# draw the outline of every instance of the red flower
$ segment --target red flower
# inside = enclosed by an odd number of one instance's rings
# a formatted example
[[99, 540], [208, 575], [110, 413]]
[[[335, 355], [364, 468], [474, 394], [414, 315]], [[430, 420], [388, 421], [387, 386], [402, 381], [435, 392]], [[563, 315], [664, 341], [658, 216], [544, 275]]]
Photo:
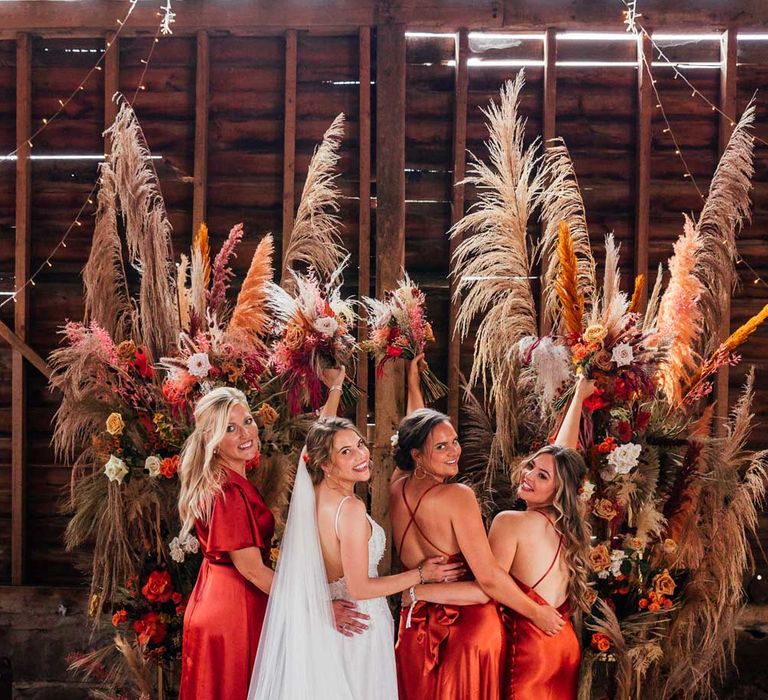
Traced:
[[127, 611], [124, 609], [120, 609], [113, 614], [112, 621], [113, 626], [117, 627], [118, 625], [127, 621]]
[[261, 453], [257, 453], [253, 459], [247, 461], [245, 465], [246, 471], [250, 471], [254, 469], [258, 469], [260, 465], [261, 459]]
[[616, 439], [611, 436], [607, 436], [597, 447], [598, 452], [602, 454], [607, 454], [613, 451], [618, 445]]
[[626, 443], [631, 442], [633, 435], [632, 427], [628, 421], [620, 420], [617, 425], [617, 432], [618, 436], [622, 443]]
[[614, 392], [617, 399], [623, 401], [629, 401], [634, 390], [634, 384], [622, 378], [616, 378], [614, 382]]
[[130, 363], [138, 373], [141, 376], [146, 379], [152, 379], [153, 375], [153, 369], [148, 360], [144, 347], [139, 347], [136, 351], [134, 360]]
[[177, 473], [179, 465], [179, 455], [173, 455], [175, 456], [164, 458], [161, 463], [160, 472], [165, 478], [172, 479]]
[[176, 606], [176, 615], [180, 616], [184, 614], [186, 607], [185, 603], [182, 603]]
[[403, 352], [403, 348], [398, 346], [393, 346], [389, 345], [386, 350], [386, 357], [391, 358], [398, 358], [402, 356]]
[[142, 589], [142, 593], [149, 601], [163, 603], [168, 602], [172, 597], [174, 592], [171, 578], [167, 570], [156, 570], [151, 572], [146, 583]]
[[388, 342], [391, 343], [395, 340], [400, 336], [400, 330], [398, 326], [394, 326], [390, 328], [388, 336]]
[[609, 401], [605, 396], [605, 391], [601, 389], [597, 388], [591, 396], [590, 396], [584, 401], [583, 406], [587, 411], [592, 412], [606, 407], [610, 405]]
[[183, 596], [179, 593], [178, 592], [174, 592], [171, 597], [172, 602], [177, 605], [183, 600]]
[[650, 412], [644, 411], [639, 411], [635, 418], [635, 426], [637, 431], [642, 431], [646, 429], [649, 423], [651, 415]]
[[649, 602], [647, 598], [643, 598], [639, 600], [638, 605], [641, 610], [648, 608]]
[[163, 642], [167, 635], [167, 626], [161, 621], [159, 612], [151, 611], [146, 613], [138, 620], [133, 623], [133, 628], [136, 633], [139, 644], [145, 645], [149, 642], [155, 644], [159, 644]]

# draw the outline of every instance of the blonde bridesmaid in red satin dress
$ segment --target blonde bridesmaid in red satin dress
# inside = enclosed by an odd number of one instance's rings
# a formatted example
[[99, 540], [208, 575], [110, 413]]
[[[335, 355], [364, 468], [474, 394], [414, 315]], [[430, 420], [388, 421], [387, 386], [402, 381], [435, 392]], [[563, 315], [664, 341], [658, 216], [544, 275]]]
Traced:
[[[419, 386], [417, 357], [410, 365], [408, 387], [408, 415], [400, 424], [394, 459], [399, 469], [393, 477], [390, 494], [390, 510], [399, 557], [405, 567], [412, 568], [428, 557], [442, 554], [449, 561], [460, 561], [466, 564], [466, 583], [421, 585], [413, 587], [403, 596], [413, 604], [404, 606], [401, 616], [396, 652], [399, 700], [498, 700], [502, 691], [502, 672], [505, 655], [505, 635], [497, 600], [534, 618], [540, 626], [549, 628], [560, 624], [560, 616], [553, 608], [536, 604], [514, 582], [493, 557], [475, 495], [467, 486], [445, 481], [457, 474], [461, 446], [447, 416], [423, 407]], [[429, 589], [448, 590], [437, 603], [427, 601]]]
[[274, 520], [255, 487], [245, 478], [245, 463], [256, 456], [259, 446], [257, 428], [243, 394], [237, 390], [225, 387], [213, 390], [199, 401], [195, 413], [195, 429], [182, 450], [179, 507], [184, 535], [194, 523], [203, 556], [203, 563], [184, 615], [180, 700], [246, 700], [273, 573], [268, 564]]
[[529, 458], [522, 468], [518, 496], [526, 502], [527, 510], [523, 512], [502, 512], [494, 520], [489, 536], [494, 555], [531, 600], [542, 607], [555, 606], [565, 624], [559, 631], [537, 628], [529, 619], [505, 607], [502, 614], [507, 634], [507, 642], [502, 697], [511, 700], [575, 700], [577, 696], [581, 652], [571, 615], [588, 609], [587, 581], [590, 532], [583, 503], [579, 497], [579, 490], [587, 473], [585, 461], [575, 449], [582, 401], [594, 390], [591, 382], [579, 380], [571, 407], [555, 444], [543, 448]]

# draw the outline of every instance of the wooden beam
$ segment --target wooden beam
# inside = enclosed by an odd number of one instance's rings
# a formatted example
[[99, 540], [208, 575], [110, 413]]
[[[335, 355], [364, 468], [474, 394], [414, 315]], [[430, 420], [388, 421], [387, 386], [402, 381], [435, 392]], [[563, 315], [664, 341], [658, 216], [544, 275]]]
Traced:
[[637, 87], [638, 102], [637, 115], [636, 140], [635, 231], [634, 246], [635, 276], [643, 274], [646, 280], [640, 310], [644, 312], [647, 301], [650, 222], [650, 200], [652, 117], [654, 105], [652, 76], [646, 66], [652, 66], [653, 48], [650, 37], [645, 33], [638, 35], [637, 44], [638, 76]]
[[[16, 40], [16, 143], [20, 145], [17, 153], [15, 205], [15, 279], [16, 291], [14, 314], [15, 334], [21, 342], [26, 342], [29, 313], [29, 286], [25, 285], [30, 273], [31, 163], [31, 147], [28, 141], [31, 135], [32, 100], [31, 83], [31, 40], [29, 34], [19, 34]], [[12, 354], [12, 426], [11, 449], [12, 453], [11, 484], [12, 515], [11, 520], [11, 584], [21, 585], [25, 580], [26, 519], [25, 499], [26, 487], [26, 432], [27, 426], [26, 403], [27, 384], [24, 357], [20, 349], [13, 349]]]
[[[359, 264], [358, 283], [358, 296], [370, 296], [371, 204], [370, 198], [371, 190], [371, 28], [366, 26], [359, 29], [359, 113], [358, 120], [359, 142], [359, 173], [358, 254]], [[366, 353], [361, 351], [359, 355], [356, 380], [363, 393], [356, 407], [356, 424], [363, 435], [367, 435], [368, 406], [369, 360]], [[363, 314], [358, 327], [358, 341], [363, 342], [367, 337], [367, 325]]]
[[19, 338], [4, 322], [0, 320], [0, 337], [8, 343], [14, 351], [19, 353], [25, 358], [49, 380], [52, 372], [50, 367], [45, 360], [26, 343]]
[[[377, 262], [376, 275], [376, 294], [381, 299], [385, 290], [394, 288], [404, 265], [405, 241], [405, 84], [406, 74], [405, 51], [405, 27], [400, 24], [380, 24], [377, 29], [376, 152], [376, 190], [377, 194], [376, 237]], [[392, 363], [381, 378], [376, 378], [375, 399], [374, 471], [371, 480], [371, 515], [388, 533], [390, 529], [389, 506], [389, 480], [393, 465], [390, 450], [390, 437], [397, 428], [404, 411], [404, 374], [402, 365]], [[381, 571], [388, 572], [391, 561], [391, 548], [388, 544]]]
[[295, 167], [297, 68], [298, 58], [297, 31], [293, 29], [288, 29], [285, 35], [284, 139], [283, 178], [282, 257], [282, 276], [287, 274], [285, 263], [294, 221], [295, 195]]
[[[545, 149], [549, 147], [551, 140], [555, 138], [556, 134], [557, 64], [557, 42], [555, 29], [551, 27], [546, 30], [543, 45], [544, 77], [543, 87], [542, 134]], [[539, 267], [539, 335], [543, 336], [550, 332], [551, 326], [549, 319], [544, 315], [544, 297], [545, 291], [543, 281], [548, 261], [541, 260]], [[542, 221], [541, 234], [543, 235], [546, 223]]]
[[[465, 176], [467, 128], [468, 82], [468, 63], [469, 49], [468, 30], [462, 28], [456, 35], [455, 46], [454, 114], [453, 119], [453, 165], [451, 209], [451, 225], [455, 224], [464, 216], [465, 202], [465, 186], [461, 184]], [[449, 340], [447, 385], [448, 389], [447, 405], [448, 414], [457, 430], [459, 423], [460, 391], [459, 385], [461, 338], [456, 329], [460, 299], [456, 295], [458, 281], [452, 275], [449, 280], [450, 288], [450, 301], [448, 335]], [[461, 242], [460, 237], [455, 236], [450, 239], [450, 255], [452, 260], [454, 252]]]
[[[104, 128], [106, 129], [112, 126], [117, 116], [118, 108], [113, 99], [115, 93], [119, 91], [119, 41], [114, 31], [108, 31], [105, 37], [104, 80]], [[110, 139], [105, 137], [104, 147], [105, 153], [109, 153], [111, 149]]]
[[209, 37], [207, 32], [202, 30], [197, 33], [196, 79], [195, 88], [195, 129], [194, 162], [193, 209], [192, 233], [194, 236], [206, 219], [207, 203], [208, 137], [209, 103], [210, 57]]
[[[720, 115], [718, 129], [718, 157], [722, 156], [727, 146], [733, 129], [730, 122], [735, 121], [737, 106], [737, 33], [735, 28], [730, 28], [723, 33], [721, 44], [720, 110], [727, 116]], [[718, 437], [724, 437], [726, 433], [725, 427], [728, 416], [729, 404], [729, 367], [727, 364], [718, 371], [715, 384], [715, 432]], [[731, 315], [731, 299], [732, 289], [726, 289], [722, 299], [720, 335], [722, 341], [730, 335]]]

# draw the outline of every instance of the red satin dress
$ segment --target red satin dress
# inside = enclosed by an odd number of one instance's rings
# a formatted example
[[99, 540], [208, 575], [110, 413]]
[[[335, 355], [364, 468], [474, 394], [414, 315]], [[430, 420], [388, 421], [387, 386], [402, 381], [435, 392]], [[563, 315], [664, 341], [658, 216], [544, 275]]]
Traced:
[[[485, 604], [462, 606], [438, 604], [419, 601], [413, 609], [408, 628], [408, 608], [402, 609], [397, 643], [395, 650], [400, 700], [499, 700], [501, 692], [502, 662], [504, 658], [505, 637], [498, 604], [492, 601]], [[402, 552], [402, 544], [412, 524], [432, 547], [446, 556], [450, 562], [463, 562], [469, 572], [462, 553], [448, 554], [432, 543], [416, 521], [416, 513], [429, 488], [422, 496], [415, 509], [411, 509], [403, 490], [403, 499], [410, 516], [410, 520], [403, 534], [398, 551]], [[464, 580], [473, 580], [470, 572]]]
[[[505, 700], [573, 700], [577, 697], [581, 652], [578, 639], [569, 615], [570, 607], [567, 601], [557, 608], [567, 623], [555, 637], [550, 637], [532, 623], [529, 619], [506, 607], [501, 611], [507, 633], [507, 647], [503, 696]], [[535, 590], [551, 571], [558, 559], [562, 545], [561, 537], [555, 556], [546, 572], [532, 587], [513, 577], [522, 590], [539, 605], [549, 605]], [[540, 513], [554, 526], [551, 520], [541, 511], [535, 511]]]
[[209, 524], [196, 521], [196, 529], [204, 559], [184, 616], [181, 678], [179, 700], [246, 700], [267, 603], [268, 596], [243, 577], [232, 562], [229, 552], [250, 547], [259, 547], [265, 562], [269, 561], [271, 539], [274, 531], [274, 519], [257, 490], [247, 479], [231, 470], [227, 470], [228, 477], [221, 494], [216, 497]]

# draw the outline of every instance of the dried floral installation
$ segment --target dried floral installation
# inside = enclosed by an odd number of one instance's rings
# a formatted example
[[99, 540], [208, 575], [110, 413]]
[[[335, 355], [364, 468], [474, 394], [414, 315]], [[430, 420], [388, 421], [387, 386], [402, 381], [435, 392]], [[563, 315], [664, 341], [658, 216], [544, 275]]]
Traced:
[[[499, 104], [487, 108], [489, 163], [473, 159], [469, 180], [480, 189], [479, 203], [453, 230], [474, 233], [455, 251], [453, 272], [462, 291], [458, 330], [466, 337], [473, 319], [480, 319], [470, 386], [484, 388], [485, 402], [468, 393], [463, 442], [476, 450], [464, 474], [489, 514], [513, 506], [513, 495], [490, 486], [509, 483], [522, 456], [550, 439], [577, 371], [594, 378], [598, 388], [585, 404], [580, 441], [590, 470], [580, 497], [595, 536], [590, 556], [595, 601], [584, 623], [580, 697], [714, 698], [716, 685], [732, 658], [735, 619], [744, 602], [743, 572], [752, 565], [748, 536], [757, 529], [756, 510], [764, 503], [767, 453], [748, 450], [754, 377], [751, 371], [726, 427], [726, 438], [712, 438], [712, 376], [720, 367], [739, 363], [738, 349], [768, 316], [768, 305], [721, 343], [719, 331], [735, 274], [736, 234], [749, 216], [753, 152], [754, 105], [750, 103], [735, 128], [698, 219], [683, 216], [683, 229], [668, 264], [669, 281], [664, 285], [660, 268], [645, 313], [640, 310], [645, 278], [635, 279], [632, 299], [622, 290], [619, 269], [620, 251], [611, 234], [606, 237], [602, 284], [598, 286], [583, 202], [571, 161], [564, 143], [539, 156], [536, 143], [524, 150], [524, 122], [517, 112], [523, 74], [501, 89]], [[541, 337], [535, 330], [536, 313], [530, 281], [533, 261], [543, 261], [543, 312], [553, 331]], [[537, 213], [545, 233], [535, 246], [528, 241], [527, 227]], [[508, 392], [510, 377], [516, 382], [514, 394]], [[721, 286], [706, 283], [711, 279], [726, 280]]]

